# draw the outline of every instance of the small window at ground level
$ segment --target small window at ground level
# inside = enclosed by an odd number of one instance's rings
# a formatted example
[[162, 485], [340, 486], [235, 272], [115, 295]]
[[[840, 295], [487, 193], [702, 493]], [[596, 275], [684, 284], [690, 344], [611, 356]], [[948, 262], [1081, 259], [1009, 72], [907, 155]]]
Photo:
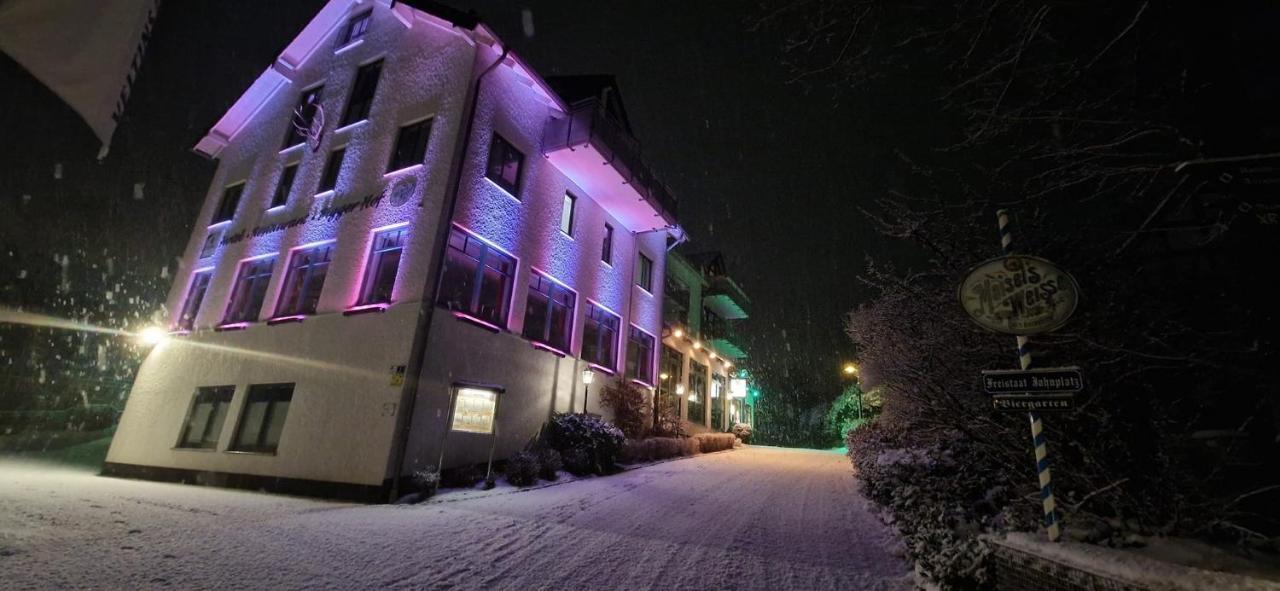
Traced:
[[210, 283], [213, 271], [210, 269], [194, 273], [177, 324], [178, 329], [189, 330], [193, 329], [195, 321]]
[[222, 428], [235, 388], [234, 386], [198, 387], [183, 428], [178, 447], [183, 448], [216, 449]]
[[630, 327], [626, 360], [626, 376], [649, 384], [653, 383], [652, 371], [653, 363], [654, 344], [655, 340], [653, 336], [636, 327]]
[[437, 298], [437, 304], [502, 328], [506, 327], [509, 303], [516, 269], [515, 259], [474, 236], [455, 227], [451, 232]]
[[226, 187], [213, 217], [211, 223], [215, 224], [232, 220], [235, 214], [245, 186], [243, 182]]
[[231, 449], [237, 451], [264, 453], [275, 453], [278, 448], [281, 436], [293, 394], [294, 384], [251, 385], [241, 414]]
[[550, 346], [564, 352], [568, 352], [574, 318], [576, 293], [537, 272], [532, 272], [530, 277], [523, 333], [524, 337]]
[[399, 265], [402, 255], [407, 229], [401, 227], [381, 231], [374, 235], [371, 247], [359, 304], [364, 305], [391, 302]]
[[581, 356], [583, 360], [611, 370], [616, 369], [616, 355], [617, 339], [620, 322], [620, 318], [594, 303], [589, 303], [583, 331], [581, 350]]
[[388, 172], [399, 170], [423, 163], [432, 125], [432, 120], [428, 119], [401, 127], [398, 133], [396, 142], [388, 168]]
[[646, 291], [652, 293], [652, 278], [653, 262], [644, 254], [640, 252], [636, 272], [636, 284]]
[[332, 242], [317, 246], [294, 250], [290, 256], [284, 282], [275, 316], [309, 315], [315, 313], [327, 274], [333, 248]]
[[513, 196], [519, 198], [518, 192], [524, 155], [509, 142], [499, 135], [495, 133], [492, 138], [486, 172], [486, 176]]
[[572, 236], [574, 221], [576, 197], [570, 193], [566, 192], [563, 197], [562, 202], [562, 209], [560, 223], [560, 230], [567, 235]]

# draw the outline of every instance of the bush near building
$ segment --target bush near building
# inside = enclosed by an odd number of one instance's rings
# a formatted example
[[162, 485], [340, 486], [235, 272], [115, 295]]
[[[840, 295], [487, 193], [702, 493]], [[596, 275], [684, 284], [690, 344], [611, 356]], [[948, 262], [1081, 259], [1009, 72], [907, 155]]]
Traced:
[[505, 468], [506, 479], [510, 484], [520, 487], [525, 487], [536, 483], [541, 469], [539, 456], [532, 452], [519, 452], [507, 460]]
[[570, 413], [556, 413], [547, 426], [546, 433], [547, 443], [562, 454], [562, 458], [566, 469], [575, 474], [592, 473], [604, 474], [612, 471], [619, 451], [625, 440], [625, 436], [619, 428], [601, 418], [590, 415]]
[[625, 378], [621, 378], [605, 386], [600, 393], [601, 404], [612, 411], [614, 424], [630, 439], [639, 439], [647, 435], [652, 426], [652, 407], [650, 396], [639, 387]]

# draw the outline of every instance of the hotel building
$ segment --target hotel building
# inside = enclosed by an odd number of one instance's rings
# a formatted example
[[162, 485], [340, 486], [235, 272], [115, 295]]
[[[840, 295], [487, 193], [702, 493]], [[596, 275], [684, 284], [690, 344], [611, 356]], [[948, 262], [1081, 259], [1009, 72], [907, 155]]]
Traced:
[[746, 372], [740, 366], [746, 356], [734, 329], [735, 323], [748, 317], [749, 299], [727, 273], [722, 256], [714, 252], [682, 255], [678, 249], [667, 254], [663, 312], [664, 324], [659, 377], [657, 393], [665, 407], [678, 410], [683, 434], [730, 430], [736, 422], [754, 426], [755, 411]]
[[[505, 457], [525, 447], [554, 410], [602, 413], [595, 391], [611, 379], [630, 379], [650, 389], [656, 381], [667, 248], [682, 239], [674, 198], [650, 171], [633, 136], [617, 86], [610, 77], [542, 78], [474, 17], [425, 1], [330, 0], [193, 149], [218, 165], [168, 301], [174, 335], [152, 351], [140, 368], [104, 468], [105, 474], [242, 487], [373, 501], [385, 500], [412, 471], [434, 465], [449, 467]], [[584, 370], [596, 378], [584, 387]]]

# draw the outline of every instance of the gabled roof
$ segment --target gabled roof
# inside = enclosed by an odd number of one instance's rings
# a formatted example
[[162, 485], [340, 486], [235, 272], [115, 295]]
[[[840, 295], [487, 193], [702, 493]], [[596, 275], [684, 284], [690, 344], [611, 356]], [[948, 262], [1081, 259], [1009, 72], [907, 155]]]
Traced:
[[[253, 83], [194, 147], [194, 151], [215, 159], [241, 129], [247, 125], [276, 92], [295, 79], [298, 71], [326, 42], [354, 11], [377, 5], [388, 7], [407, 28], [417, 21], [424, 21], [463, 32], [479, 43], [491, 46], [502, 46], [501, 41], [475, 14], [461, 11], [431, 0], [329, 0], [303, 29], [285, 48], [273, 63]], [[564, 103], [545, 81], [512, 52], [508, 52], [505, 64], [517, 71], [548, 102], [564, 111]]]
[[634, 135], [628, 119], [616, 77], [608, 74], [598, 74], [594, 75], [571, 75], [551, 76], [546, 78], [547, 83], [551, 86], [566, 104], [573, 105], [582, 101], [597, 100], [603, 102], [607, 111], [622, 123], [628, 133]]

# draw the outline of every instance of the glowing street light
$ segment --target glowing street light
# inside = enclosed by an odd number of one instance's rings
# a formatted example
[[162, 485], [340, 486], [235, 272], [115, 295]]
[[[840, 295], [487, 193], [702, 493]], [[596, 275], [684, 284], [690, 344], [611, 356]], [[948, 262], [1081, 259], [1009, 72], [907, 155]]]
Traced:
[[150, 326], [137, 333], [137, 339], [141, 344], [149, 346], [156, 346], [168, 339], [168, 332], [158, 326]]
[[583, 415], [587, 414], [587, 398], [589, 389], [589, 385], [593, 382], [594, 374], [589, 368], [583, 370], [581, 374], [581, 378], [584, 388]]
[[858, 368], [854, 363], [850, 362], [846, 362], [842, 369], [843, 373], [847, 376], [855, 376], [858, 372]]
[[676, 328], [673, 333], [673, 336], [678, 339], [679, 338], [683, 338], [684, 336], [684, 331], [680, 328]]

